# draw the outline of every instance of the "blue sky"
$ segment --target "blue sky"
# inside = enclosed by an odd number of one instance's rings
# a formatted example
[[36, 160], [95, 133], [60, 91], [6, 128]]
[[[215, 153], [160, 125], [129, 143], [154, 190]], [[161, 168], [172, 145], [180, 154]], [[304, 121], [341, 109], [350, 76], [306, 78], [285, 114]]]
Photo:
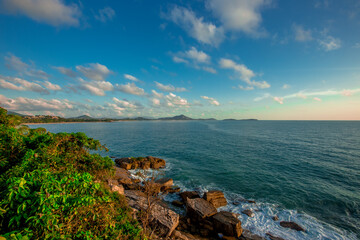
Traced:
[[360, 2], [355, 0], [314, 0], [296, 1], [274, 0], [208, 0], [186, 1], [153, 1], [139, 0], [115, 1], [14, 0], [0, 0], [0, 105], [10, 110], [28, 114], [46, 114], [70, 117], [85, 114], [95, 117], [125, 117], [148, 116], [156, 117], [183, 114], [193, 117], [280, 119], [287, 120], [310, 120], [331, 119], [360, 120]]

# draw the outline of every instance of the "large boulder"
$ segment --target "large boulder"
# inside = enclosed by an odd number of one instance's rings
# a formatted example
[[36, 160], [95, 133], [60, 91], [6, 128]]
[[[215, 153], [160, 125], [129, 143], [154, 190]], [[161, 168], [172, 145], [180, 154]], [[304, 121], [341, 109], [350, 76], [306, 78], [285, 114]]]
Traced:
[[130, 158], [119, 158], [115, 159], [115, 163], [122, 168], [126, 169], [127, 170], [140, 168], [146, 170], [150, 168], [157, 169], [165, 167], [166, 163], [165, 160], [158, 158], [150, 156], [146, 157]]
[[214, 190], [213, 191], [209, 191], [204, 194], [204, 198], [205, 200], [210, 202], [216, 208], [218, 208], [222, 206], [226, 206], [227, 205], [227, 201], [225, 197], [224, 196], [223, 192]]
[[201, 198], [197, 198], [193, 199], [187, 199], [186, 204], [187, 215], [193, 220], [201, 220], [207, 217], [210, 217], [216, 214], [217, 212], [216, 208], [211, 204], [207, 201]]
[[[169, 237], [178, 225], [179, 223], [179, 215], [167, 207], [166, 208], [166, 204], [162, 204], [162, 202], [157, 200], [153, 198], [150, 198], [151, 203], [150, 216], [149, 221], [152, 226], [156, 226], [157, 234], [163, 237]], [[146, 194], [140, 191], [132, 190], [128, 190], [124, 192], [128, 200], [128, 204], [132, 207], [140, 211], [147, 211], [149, 204], [148, 205]]]
[[108, 180], [108, 184], [110, 188], [110, 190], [114, 192], [118, 192], [120, 195], [124, 195], [124, 189], [123, 185], [119, 184], [117, 180], [110, 180], [112, 179]]
[[286, 221], [282, 221], [281, 220], [280, 225], [285, 228], [289, 228], [297, 231], [304, 231], [305, 233], [305, 229], [301, 227], [301, 226], [294, 222]]
[[186, 192], [182, 192], [179, 194], [183, 201], [185, 202], [188, 200], [186, 199], [191, 199], [200, 198], [200, 196], [198, 192], [194, 191], [184, 191]]
[[265, 238], [260, 236], [253, 233], [248, 230], [244, 229], [242, 234], [240, 238], [238, 239], [243, 240], [266, 240]]
[[213, 221], [214, 229], [218, 232], [231, 237], [240, 237], [243, 231], [242, 227], [241, 226], [241, 222], [233, 213], [227, 212], [222, 211], [222, 212], [217, 213], [212, 217]]
[[159, 179], [155, 181], [156, 183], [161, 185], [161, 187], [168, 188], [170, 188], [173, 184], [173, 179], [169, 178], [162, 178], [160, 179]]

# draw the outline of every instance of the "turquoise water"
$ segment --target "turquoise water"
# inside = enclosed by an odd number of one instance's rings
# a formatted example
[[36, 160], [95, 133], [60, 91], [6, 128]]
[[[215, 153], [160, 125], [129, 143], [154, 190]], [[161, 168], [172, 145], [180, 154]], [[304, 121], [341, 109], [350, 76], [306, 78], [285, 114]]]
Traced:
[[[231, 204], [223, 209], [239, 213], [244, 209], [253, 209], [255, 217], [240, 216], [243, 226], [263, 236], [267, 232], [289, 239], [358, 239], [360, 235], [360, 122], [314, 121], [150, 121], [133, 122], [57, 124], [34, 125], [30, 127], [43, 127], [52, 132], [83, 132], [107, 145], [110, 150], [108, 155], [119, 157], [152, 155], [166, 159], [169, 164], [165, 171], [166, 175], [173, 178], [177, 184], [186, 189], [196, 188], [200, 190], [217, 189], [223, 190], [229, 202], [239, 197], [257, 200], [257, 204], [244, 204], [237, 206]], [[307, 229], [307, 233], [300, 233], [282, 228], [270, 218], [277, 214], [281, 220], [294, 220]]]

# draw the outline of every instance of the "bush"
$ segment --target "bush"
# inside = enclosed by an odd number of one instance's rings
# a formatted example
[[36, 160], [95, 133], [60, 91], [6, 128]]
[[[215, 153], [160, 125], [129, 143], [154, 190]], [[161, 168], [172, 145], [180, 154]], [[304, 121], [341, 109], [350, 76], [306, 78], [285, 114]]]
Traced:
[[23, 126], [17, 127], [15, 121], [8, 117], [5, 110], [0, 107], [0, 234], [8, 239], [140, 239], [144, 238], [138, 223], [132, 219], [124, 197], [109, 191], [103, 181], [113, 174], [113, 163], [111, 159], [89, 152], [93, 150], [107, 150], [99, 141], [89, 138], [83, 133], [61, 133], [55, 134], [48, 132], [43, 128], [31, 129]]

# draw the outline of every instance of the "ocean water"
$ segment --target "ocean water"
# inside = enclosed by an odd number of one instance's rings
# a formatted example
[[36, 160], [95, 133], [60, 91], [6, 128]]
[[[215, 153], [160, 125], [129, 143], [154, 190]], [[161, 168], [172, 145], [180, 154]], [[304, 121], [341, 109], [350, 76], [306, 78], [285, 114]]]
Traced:
[[[243, 227], [263, 236], [268, 232], [286, 239], [360, 239], [360, 121], [350, 121], [134, 121], [130, 122], [55, 124], [31, 125], [32, 128], [43, 127], [52, 132], [84, 132], [89, 136], [99, 140], [109, 148], [107, 155], [119, 157], [156, 156], [166, 159], [168, 164], [163, 174], [174, 179], [175, 183], [185, 189], [196, 189], [202, 191], [218, 189], [223, 191], [230, 204], [222, 209], [238, 213], [245, 209], [251, 209], [256, 216], [250, 218], [243, 214], [239, 216]], [[305, 233], [283, 228], [271, 218], [276, 214], [280, 220], [295, 221], [306, 229]], [[232, 201], [240, 197], [255, 200], [256, 204], [245, 203], [233, 206]]]

